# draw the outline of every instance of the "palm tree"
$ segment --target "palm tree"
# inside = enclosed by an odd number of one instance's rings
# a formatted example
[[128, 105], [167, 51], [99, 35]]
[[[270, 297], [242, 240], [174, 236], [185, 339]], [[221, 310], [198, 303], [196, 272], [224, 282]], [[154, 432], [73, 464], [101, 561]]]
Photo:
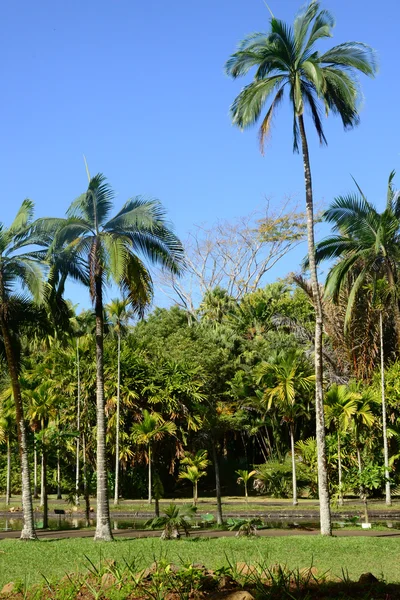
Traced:
[[341, 445], [341, 436], [349, 427], [352, 418], [357, 409], [357, 400], [359, 395], [353, 391], [349, 390], [348, 386], [333, 384], [325, 395], [325, 416], [328, 428], [332, 422], [336, 431], [337, 437], [338, 467], [339, 505], [343, 506], [342, 466]]
[[226, 63], [226, 72], [234, 78], [246, 75], [252, 68], [256, 69], [253, 81], [244, 88], [232, 104], [231, 111], [233, 123], [243, 130], [257, 122], [268, 99], [273, 95], [273, 99], [262, 121], [259, 133], [261, 150], [270, 131], [272, 120], [276, 109], [283, 99], [285, 88], [288, 92], [293, 116], [293, 150], [298, 153], [300, 141], [303, 158], [305, 181], [308, 248], [311, 280], [316, 314], [315, 336], [316, 414], [316, 436], [318, 448], [318, 469], [321, 533], [325, 535], [331, 535], [331, 525], [329, 495], [326, 460], [323, 400], [323, 371], [322, 348], [323, 314], [314, 253], [314, 219], [312, 182], [309, 151], [304, 119], [304, 108], [308, 107], [321, 144], [326, 144], [320, 112], [322, 104], [327, 115], [331, 111], [341, 117], [345, 129], [351, 128], [359, 122], [358, 108], [360, 96], [355, 73], [360, 72], [370, 76], [375, 75], [376, 67], [374, 54], [371, 48], [359, 42], [342, 43], [321, 54], [316, 48], [316, 43], [321, 39], [330, 37], [334, 22], [333, 16], [328, 11], [320, 9], [320, 3], [314, 0], [296, 17], [293, 27], [273, 17], [270, 22], [270, 30], [266, 33], [257, 33], [247, 36], [240, 44], [238, 49]]
[[374, 205], [368, 201], [358, 184], [356, 185], [359, 192], [337, 197], [323, 215], [324, 219], [332, 225], [335, 234], [327, 237], [316, 245], [316, 258], [317, 264], [327, 259], [339, 259], [328, 274], [325, 287], [325, 295], [337, 300], [341, 291], [351, 278], [351, 292], [349, 296], [346, 315], [345, 326], [349, 324], [357, 298], [365, 285], [382, 277], [387, 282], [388, 296], [391, 301], [396, 327], [397, 338], [400, 346], [400, 314], [398, 293], [400, 254], [400, 194], [393, 189], [394, 170], [389, 177], [387, 191], [387, 203], [384, 211], [380, 214]]
[[263, 394], [263, 398], [267, 405], [268, 411], [274, 404], [282, 417], [282, 422], [288, 423], [291, 443], [292, 467], [293, 495], [293, 505], [298, 505], [297, 494], [295, 451], [294, 432], [296, 419], [306, 411], [301, 401], [301, 395], [310, 391], [315, 384], [315, 375], [307, 375], [301, 362], [301, 358], [298, 352], [292, 351], [290, 352], [277, 354], [272, 361], [265, 363], [261, 363], [258, 369], [258, 382], [266, 384]]
[[[361, 450], [362, 452], [362, 434], [367, 435], [375, 422], [375, 417], [372, 406], [376, 401], [374, 391], [370, 388], [363, 389], [357, 382], [352, 382], [349, 386], [350, 390], [354, 393], [356, 407], [352, 416], [351, 425], [352, 431], [353, 431], [357, 457], [358, 469], [360, 476], [362, 475], [363, 467]], [[363, 498], [363, 490], [360, 488], [360, 497]]]
[[189, 529], [195, 516], [197, 508], [192, 505], [184, 505], [180, 507], [174, 504], [170, 504], [167, 508], [164, 509], [164, 517], [156, 517], [145, 524], [153, 528], [157, 528], [164, 527], [163, 531], [161, 535], [161, 539], [167, 540], [180, 538], [180, 529], [183, 529], [187, 538], [190, 534]]
[[147, 446], [148, 476], [148, 501], [150, 505], [152, 501], [152, 446], [153, 442], [161, 440], [166, 435], [174, 435], [176, 431], [176, 425], [170, 421], [164, 421], [159, 413], [151, 413], [145, 409], [142, 415], [142, 421], [135, 423], [132, 427], [132, 440], [137, 444]]
[[10, 401], [12, 399], [7, 389], [5, 394], [0, 397], [2, 404], [0, 410], [0, 443], [6, 443], [7, 449], [7, 462], [6, 485], [6, 506], [9, 506], [11, 495], [11, 458], [12, 444], [15, 433], [15, 410]]
[[33, 219], [33, 203], [28, 200], [24, 200], [10, 228], [0, 225], [0, 333], [4, 347], [7, 365], [10, 377], [13, 397], [15, 405], [19, 449], [21, 465], [22, 489], [22, 505], [24, 522], [21, 534], [21, 539], [30, 540], [36, 539], [30, 483], [30, 473], [28, 455], [27, 435], [19, 374], [20, 370], [19, 358], [20, 352], [20, 339], [18, 334], [26, 324], [34, 322], [38, 317], [38, 313], [29, 297], [17, 290], [27, 290], [35, 297], [39, 297], [41, 293], [42, 274], [38, 263], [39, 255], [34, 251], [26, 251], [24, 247], [36, 243], [38, 238], [32, 234], [31, 226]]
[[206, 476], [206, 468], [210, 465], [210, 461], [208, 459], [208, 454], [207, 450], [200, 450], [195, 453], [185, 452], [185, 455], [181, 462], [182, 465], [187, 465], [185, 470], [182, 469], [179, 474], [179, 478], [189, 480], [193, 486], [193, 503], [196, 507], [198, 498], [198, 482], [200, 478]]
[[237, 480], [237, 483], [242, 483], [244, 484], [245, 494], [246, 503], [248, 503], [248, 483], [252, 477], [256, 474], [255, 470], [249, 472], [248, 470], [237, 470], [236, 473], [239, 476]]
[[116, 418], [115, 456], [115, 475], [114, 498], [114, 505], [118, 505], [119, 489], [119, 449], [120, 427], [120, 394], [121, 350], [121, 335], [125, 329], [127, 324], [134, 314], [132, 310], [129, 309], [129, 301], [126, 299], [113, 299], [106, 307], [108, 316], [113, 325], [114, 331], [117, 336], [117, 395]]
[[179, 479], [187, 479], [192, 483], [193, 487], [193, 505], [196, 506], [198, 498], [198, 482], [202, 477], [206, 476], [206, 471], [200, 471], [198, 467], [191, 465], [193, 466], [187, 466], [185, 470], [181, 470], [179, 473]]
[[109, 218], [113, 203], [114, 193], [101, 173], [90, 179], [87, 191], [71, 204], [67, 212], [67, 219], [48, 219], [41, 222], [42, 229], [56, 232], [53, 248], [73, 248], [74, 254], [67, 267], [74, 278], [76, 274], [75, 266], [77, 259], [86, 264], [89, 275], [89, 286], [96, 317], [96, 350], [97, 474], [97, 520], [95, 540], [112, 541], [109, 509], [106, 458], [106, 431], [104, 381], [104, 354], [103, 347], [104, 325], [103, 295], [105, 282], [112, 279], [123, 291], [137, 314], [142, 315], [152, 296], [152, 280], [147, 267], [139, 255], [152, 264], [157, 264], [173, 273], [179, 273], [183, 263], [183, 247], [165, 220], [165, 213], [159, 202], [138, 197], [128, 200], [114, 217]]

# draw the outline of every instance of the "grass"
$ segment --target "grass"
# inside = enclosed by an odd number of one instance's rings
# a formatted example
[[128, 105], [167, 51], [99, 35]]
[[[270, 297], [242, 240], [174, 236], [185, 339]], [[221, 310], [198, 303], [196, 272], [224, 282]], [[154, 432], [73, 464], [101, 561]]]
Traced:
[[15, 540], [0, 540], [0, 588], [10, 581], [21, 582], [28, 586], [43, 581], [43, 574], [49, 580], [62, 577], [67, 573], [84, 572], [87, 565], [87, 557], [96, 564], [106, 559], [117, 560], [137, 558], [139, 567], [144, 568], [162, 557], [178, 564], [184, 562], [203, 563], [206, 567], [215, 569], [233, 562], [280, 564], [292, 569], [315, 566], [319, 573], [329, 572], [342, 578], [344, 572], [353, 580], [357, 580], [361, 574], [369, 571], [388, 582], [400, 582], [400, 573], [398, 569], [399, 541], [394, 538], [353, 537], [345, 538], [328, 538], [304, 536], [253, 539], [237, 538], [194, 539], [166, 542], [156, 539], [121, 539], [111, 543], [99, 543], [87, 538], [77, 539], [49, 540], [38, 542], [22, 542]]

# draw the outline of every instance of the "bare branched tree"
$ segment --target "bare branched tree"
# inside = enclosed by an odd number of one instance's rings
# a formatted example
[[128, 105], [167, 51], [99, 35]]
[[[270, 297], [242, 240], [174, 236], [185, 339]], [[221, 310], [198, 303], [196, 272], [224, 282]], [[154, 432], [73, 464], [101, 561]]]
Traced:
[[228, 295], [239, 301], [243, 296], [259, 287], [264, 277], [278, 262], [285, 255], [305, 239], [306, 229], [305, 213], [299, 212], [289, 198], [276, 210], [271, 209], [269, 200], [264, 209], [232, 221], [219, 221], [212, 227], [197, 225], [185, 244], [187, 269], [185, 276], [179, 279], [168, 274], [160, 274], [158, 280], [159, 287], [171, 299], [188, 312], [192, 317], [196, 317], [196, 309], [205, 293], [218, 287], [226, 290]]

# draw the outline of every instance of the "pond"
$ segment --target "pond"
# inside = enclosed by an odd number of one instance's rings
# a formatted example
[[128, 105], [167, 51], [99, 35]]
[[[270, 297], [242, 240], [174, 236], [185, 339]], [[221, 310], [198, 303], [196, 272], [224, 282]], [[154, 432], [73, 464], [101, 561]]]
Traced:
[[[283, 529], [319, 529], [319, 522], [298, 518], [282, 518], [276, 519], [263, 519], [263, 526], [260, 528]], [[85, 521], [84, 517], [65, 515], [49, 516], [49, 528], [52, 530], [69, 530], [85, 528]], [[111, 519], [112, 528], [115, 530], [120, 529], [135, 529], [140, 530], [145, 528], [144, 526], [147, 519], [121, 517]], [[11, 516], [0, 516], [0, 531], [21, 530], [23, 522], [22, 518]], [[333, 521], [333, 528], [336, 529], [351, 526], [356, 527], [360, 527], [361, 520], [353, 518]], [[377, 526], [400, 529], [400, 520], [385, 520], [381, 518], [375, 519], [371, 518], [370, 521]], [[214, 526], [208, 522], [198, 519], [194, 529], [205, 528], [209, 528]], [[43, 517], [40, 515], [35, 515], [35, 528], [40, 530], [43, 526]], [[93, 518], [90, 521], [90, 526], [94, 527], [97, 519]]]

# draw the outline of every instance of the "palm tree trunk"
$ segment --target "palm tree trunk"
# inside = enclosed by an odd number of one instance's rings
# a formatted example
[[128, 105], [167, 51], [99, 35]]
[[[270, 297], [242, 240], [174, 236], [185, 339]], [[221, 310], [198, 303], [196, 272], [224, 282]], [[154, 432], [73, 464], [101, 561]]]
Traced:
[[62, 499], [61, 486], [61, 474], [60, 461], [60, 457], [59, 448], [57, 448], [57, 498], [58, 500]]
[[342, 480], [342, 470], [341, 449], [340, 438], [340, 434], [339, 431], [337, 435], [338, 457], [338, 474], [339, 496], [339, 506], [343, 506], [343, 501]]
[[44, 507], [44, 500], [45, 492], [44, 488], [45, 470], [45, 462], [44, 451], [42, 448], [41, 455], [41, 484], [40, 503], [40, 507]]
[[196, 480], [194, 483], [194, 491], [193, 502], [194, 506], [197, 506], [198, 492], [198, 483]]
[[322, 345], [323, 323], [323, 313], [315, 257], [314, 222], [312, 182], [308, 147], [304, 123], [303, 115], [299, 115], [298, 119], [302, 144], [306, 195], [307, 232], [309, 265], [312, 290], [316, 315], [315, 336], [315, 366], [316, 390], [315, 399], [316, 421], [317, 460], [318, 470], [318, 484], [320, 508], [320, 526], [322, 535], [332, 536], [332, 530], [329, 493], [326, 454], [323, 391], [323, 364]]
[[149, 442], [148, 453], [148, 503], [151, 504], [152, 502], [152, 470], [151, 459], [152, 461], [151, 452], [151, 445]]
[[115, 464], [115, 472], [114, 501], [114, 505], [118, 505], [119, 491], [119, 446], [120, 424], [120, 366], [121, 344], [121, 334], [118, 330], [118, 350], [117, 383], [117, 398], [116, 421], [116, 431], [115, 454], [116, 461]]
[[296, 468], [295, 455], [294, 432], [294, 428], [293, 424], [290, 424], [290, 437], [291, 443], [292, 465], [292, 475], [293, 497], [293, 505], [296, 506], [298, 505], [297, 494], [297, 485]]
[[113, 539], [111, 528], [108, 495], [108, 485], [106, 455], [106, 431], [105, 408], [104, 385], [104, 359], [103, 338], [104, 322], [102, 292], [102, 280], [101, 273], [97, 273], [95, 277], [95, 305], [96, 327], [96, 402], [97, 424], [97, 518], [96, 526], [95, 540], [104, 541], [112, 541]]
[[34, 437], [34, 496], [33, 494], [34, 499], [38, 499], [38, 486], [37, 467], [37, 447], [36, 440]]
[[76, 338], [76, 351], [77, 373], [77, 430], [78, 434], [76, 440], [76, 468], [75, 491], [75, 503], [77, 507], [79, 504], [79, 495], [80, 473], [80, 407], [81, 403], [80, 398], [81, 387], [80, 376], [80, 367], [79, 344], [79, 338]]
[[7, 507], [10, 503], [11, 493], [11, 448], [10, 439], [8, 435], [7, 440], [7, 465], [6, 486], [6, 505]]
[[380, 334], [381, 374], [381, 388], [382, 410], [383, 437], [384, 453], [385, 479], [386, 477], [385, 487], [386, 505], [390, 506], [392, 504], [391, 499], [391, 494], [389, 476], [389, 463], [388, 450], [387, 427], [386, 407], [385, 390], [385, 382], [384, 359], [383, 329], [382, 310], [379, 314]]
[[85, 505], [85, 513], [86, 527], [90, 527], [90, 503], [89, 488], [87, 480], [87, 474], [86, 451], [86, 442], [85, 433], [83, 433], [82, 438], [82, 443], [83, 465], [83, 485]]
[[32, 500], [30, 484], [30, 475], [28, 455], [28, 448], [24, 416], [22, 397], [18, 375], [17, 362], [15, 357], [11, 339], [7, 326], [3, 318], [0, 318], [0, 323], [4, 344], [7, 363], [11, 381], [16, 411], [16, 416], [21, 469], [22, 492], [23, 526], [20, 539], [27, 540], [36, 540], [37, 538], [34, 527], [34, 520]]
[[244, 481], [245, 496], [245, 500], [248, 505], [248, 496], [247, 481]]
[[217, 524], [222, 526], [223, 522], [222, 508], [221, 495], [220, 474], [216, 448], [216, 444], [215, 440], [212, 440], [212, 449], [213, 461], [215, 473], [216, 490], [217, 510]]
[[42, 486], [43, 510], [43, 529], [48, 529], [48, 505], [47, 482], [47, 449], [43, 443], [42, 458]]

